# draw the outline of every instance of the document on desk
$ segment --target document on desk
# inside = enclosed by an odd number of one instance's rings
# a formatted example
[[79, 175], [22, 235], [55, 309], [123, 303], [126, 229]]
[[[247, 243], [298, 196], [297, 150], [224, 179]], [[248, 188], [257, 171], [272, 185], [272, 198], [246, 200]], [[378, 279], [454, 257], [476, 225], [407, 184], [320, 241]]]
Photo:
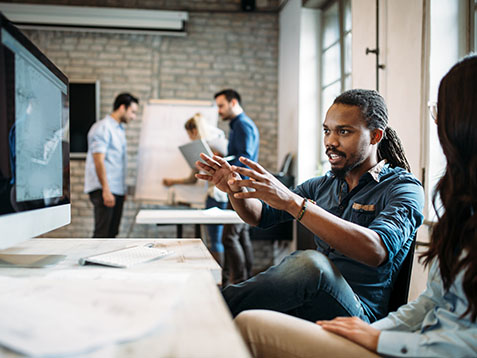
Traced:
[[115, 343], [131, 341], [142, 337], [160, 328], [173, 310], [183, 291], [189, 275], [185, 273], [178, 273], [173, 275], [159, 274], [143, 274], [138, 274], [110, 279], [92, 279], [76, 278], [64, 279], [44, 277], [0, 277], [0, 345], [22, 354], [32, 356], [67, 356], [86, 353]]

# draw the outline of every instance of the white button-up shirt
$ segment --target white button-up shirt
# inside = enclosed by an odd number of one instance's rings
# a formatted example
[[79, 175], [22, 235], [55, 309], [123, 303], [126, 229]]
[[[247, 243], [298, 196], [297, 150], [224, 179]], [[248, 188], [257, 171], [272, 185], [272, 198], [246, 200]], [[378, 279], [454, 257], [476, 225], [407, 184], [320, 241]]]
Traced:
[[88, 150], [85, 167], [85, 179], [84, 192], [88, 193], [102, 188], [96, 172], [93, 157], [93, 153], [104, 153], [106, 157], [104, 161], [105, 165], [107, 180], [112, 193], [118, 195], [126, 195], [127, 150], [125, 130], [123, 124], [119, 123], [109, 115], [92, 125], [88, 133]]

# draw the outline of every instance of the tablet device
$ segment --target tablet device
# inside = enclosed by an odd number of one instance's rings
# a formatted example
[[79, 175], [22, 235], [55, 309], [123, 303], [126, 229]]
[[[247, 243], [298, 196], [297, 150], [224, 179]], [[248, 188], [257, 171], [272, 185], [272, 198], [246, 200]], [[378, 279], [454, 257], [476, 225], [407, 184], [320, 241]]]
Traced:
[[179, 149], [189, 165], [191, 169], [196, 169], [195, 162], [199, 160], [204, 162], [200, 157], [200, 153], [204, 153], [210, 157], [214, 156], [213, 155], [212, 151], [206, 141], [200, 139], [197, 140], [193, 141], [184, 145], [179, 146]]

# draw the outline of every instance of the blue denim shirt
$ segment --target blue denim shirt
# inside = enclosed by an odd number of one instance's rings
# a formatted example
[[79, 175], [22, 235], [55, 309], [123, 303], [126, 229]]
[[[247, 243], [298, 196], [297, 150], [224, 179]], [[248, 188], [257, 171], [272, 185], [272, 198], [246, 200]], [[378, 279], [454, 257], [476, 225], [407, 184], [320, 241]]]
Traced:
[[243, 112], [230, 121], [230, 127], [228, 149], [228, 156], [234, 155], [235, 159], [231, 160], [229, 164], [244, 167], [244, 165], [238, 160], [240, 156], [245, 157], [254, 161], [258, 161], [259, 147], [259, 133], [257, 128], [253, 121]]
[[107, 180], [112, 193], [118, 195], [126, 195], [126, 189], [127, 151], [126, 142], [126, 138], [124, 126], [108, 115], [103, 119], [95, 123], [88, 132], [88, 150], [85, 167], [85, 179], [84, 192], [87, 193], [102, 188], [97, 175], [92, 154], [95, 153], [104, 153], [105, 157], [104, 164], [105, 164]]
[[414, 301], [403, 306], [396, 312], [390, 314], [385, 318], [372, 324], [374, 328], [381, 330], [377, 350], [380, 355], [398, 357], [477, 357], [477, 323], [472, 321], [470, 313], [462, 316], [470, 305], [463, 289], [463, 279], [465, 271], [459, 273], [449, 290], [445, 290], [439, 269], [438, 261], [434, 260], [430, 267], [426, 290]]
[[[424, 192], [420, 182], [411, 174], [400, 168], [392, 168], [380, 162], [360, 178], [358, 186], [349, 193], [346, 181], [338, 178], [331, 172], [321, 177], [312, 178], [297, 187], [294, 192], [303, 197], [315, 200], [317, 205], [329, 212], [343, 219], [368, 228], [376, 232], [381, 238], [388, 251], [388, 260], [378, 267], [372, 267], [347, 257], [331, 247], [317, 236], [315, 238], [317, 249], [329, 257], [361, 300], [364, 309], [371, 322], [386, 315], [390, 292], [399, 268], [407, 254], [416, 231], [423, 221]], [[259, 227], [267, 227], [276, 223], [294, 219], [286, 212], [273, 209], [264, 203]]]

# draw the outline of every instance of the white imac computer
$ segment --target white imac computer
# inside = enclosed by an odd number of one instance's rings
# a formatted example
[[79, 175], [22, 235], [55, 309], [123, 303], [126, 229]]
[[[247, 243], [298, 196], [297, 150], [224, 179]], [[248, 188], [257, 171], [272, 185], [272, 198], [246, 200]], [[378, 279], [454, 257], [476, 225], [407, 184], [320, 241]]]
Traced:
[[9, 21], [0, 12], [0, 249], [6, 249], [16, 244], [70, 223], [69, 133], [68, 78], [25, 36]]

